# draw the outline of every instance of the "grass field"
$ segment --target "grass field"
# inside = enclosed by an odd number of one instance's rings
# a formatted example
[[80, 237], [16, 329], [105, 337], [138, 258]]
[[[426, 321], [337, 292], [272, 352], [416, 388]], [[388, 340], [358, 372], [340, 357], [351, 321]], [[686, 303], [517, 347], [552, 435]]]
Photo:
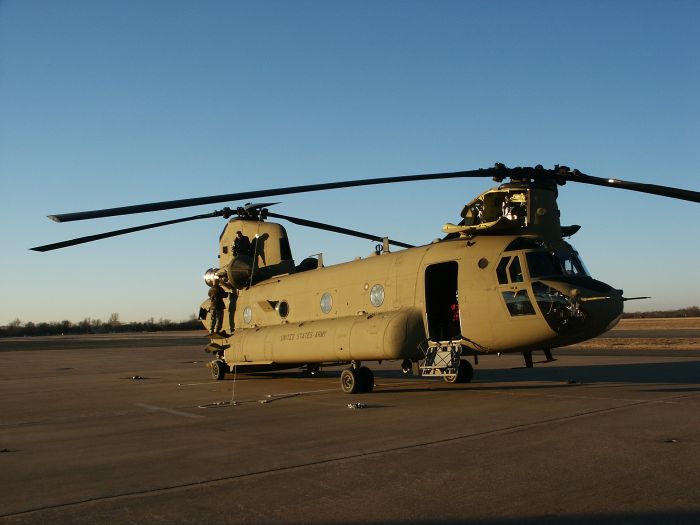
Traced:
[[[700, 350], [700, 318], [694, 318], [665, 318], [643, 319], [623, 319], [611, 332], [615, 333], [616, 337], [608, 337], [604, 334], [597, 338], [570, 347], [600, 350], [604, 349], [627, 350]], [[684, 331], [677, 338], [668, 333], [665, 337], [620, 337], [620, 333], [645, 331], [672, 331], [675, 330]], [[697, 334], [686, 335], [688, 330], [698, 330]]]

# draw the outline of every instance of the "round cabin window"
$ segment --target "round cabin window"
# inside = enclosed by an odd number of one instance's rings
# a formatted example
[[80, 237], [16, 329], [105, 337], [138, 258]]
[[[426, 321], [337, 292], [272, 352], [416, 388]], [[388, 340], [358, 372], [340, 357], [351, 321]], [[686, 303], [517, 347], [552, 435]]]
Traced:
[[252, 320], [252, 309], [250, 306], [246, 306], [243, 312], [243, 319], [246, 324], [250, 324]]
[[288, 316], [289, 312], [289, 306], [287, 302], [285, 301], [281, 301], [277, 306], [277, 311], [281, 318], [285, 318]]
[[376, 284], [371, 288], [370, 295], [370, 301], [373, 306], [378, 307], [382, 305], [384, 301], [385, 294], [383, 286], [380, 284]]
[[320, 307], [323, 313], [327, 314], [331, 311], [333, 304], [332, 296], [328, 291], [322, 295], [320, 302]]

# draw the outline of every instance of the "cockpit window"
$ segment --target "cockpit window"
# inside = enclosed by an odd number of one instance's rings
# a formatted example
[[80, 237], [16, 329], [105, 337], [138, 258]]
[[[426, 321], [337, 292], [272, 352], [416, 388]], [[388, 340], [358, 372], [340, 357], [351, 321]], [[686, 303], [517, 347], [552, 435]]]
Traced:
[[511, 257], [503, 257], [500, 261], [497, 267], [496, 272], [499, 284], [517, 283], [525, 281], [524, 280], [522, 268], [520, 261], [520, 257], [516, 255]]
[[563, 271], [565, 275], [580, 276], [588, 276], [590, 275], [587, 269], [579, 257], [577, 252], [573, 251], [559, 252], [558, 255]]
[[509, 267], [510, 280], [512, 283], [523, 282], [523, 276], [519, 256], [514, 256], [512, 262]]
[[500, 261], [496, 270], [498, 281], [501, 284], [508, 284], [508, 280], [506, 272], [506, 269], [510, 260], [510, 257], [503, 257]]
[[551, 252], [541, 251], [536, 252], [530, 252], [526, 253], [526, 258], [531, 278], [555, 275], [561, 275], [563, 272], [559, 260], [555, 254]]
[[589, 276], [590, 274], [577, 253], [573, 250], [563, 250], [555, 253], [546, 251], [530, 252], [526, 253], [526, 258], [531, 278], [556, 275], [579, 276]]
[[516, 291], [511, 291], [501, 292], [511, 316], [535, 315], [535, 311], [526, 290], [520, 290]]

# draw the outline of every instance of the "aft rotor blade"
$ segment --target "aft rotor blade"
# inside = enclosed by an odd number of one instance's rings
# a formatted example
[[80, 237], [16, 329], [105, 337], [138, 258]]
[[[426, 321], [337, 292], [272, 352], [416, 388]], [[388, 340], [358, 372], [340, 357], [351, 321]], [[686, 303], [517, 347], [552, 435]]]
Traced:
[[91, 235], [51, 244], [30, 248], [30, 250], [41, 252], [45, 252], [99, 240], [149, 229], [200, 219], [216, 217], [222, 215], [222, 212], [216, 211], [215, 212], [183, 218], [144, 225], [107, 232], [99, 234]]
[[565, 175], [566, 181], [576, 182], [607, 187], [612, 187], [678, 199], [700, 203], [700, 192], [659, 185], [633, 182], [625, 181], [617, 179], [608, 179], [587, 175], [575, 170]]
[[[380, 242], [383, 242], [383, 237], [349, 229], [331, 225], [290, 216], [268, 212], [266, 216], [286, 220], [295, 224], [323, 230]], [[411, 248], [415, 246], [409, 244], [389, 239], [389, 244], [406, 248]]]
[[345, 181], [278, 188], [185, 199], [158, 202], [89, 211], [50, 215], [48, 217], [57, 222], [65, 222], [165, 210], [249, 199], [308, 192], [373, 185], [426, 180], [479, 177], [490, 177], [497, 173], [496, 167], [477, 170], [379, 178]]

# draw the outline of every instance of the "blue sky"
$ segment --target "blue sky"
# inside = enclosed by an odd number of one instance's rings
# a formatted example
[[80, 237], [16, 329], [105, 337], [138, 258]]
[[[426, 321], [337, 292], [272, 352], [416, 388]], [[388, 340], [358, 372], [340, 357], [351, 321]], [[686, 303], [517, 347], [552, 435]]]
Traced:
[[[0, 322], [105, 319], [114, 311], [124, 320], [187, 319], [207, 295], [201, 274], [216, 263], [217, 240], [223, 220], [200, 221], [43, 254], [27, 251], [32, 246], [129, 226], [212, 211], [216, 206], [68, 224], [52, 224], [47, 214], [317, 182], [472, 169], [503, 162], [510, 166], [566, 164], [589, 174], [700, 190], [700, 3], [693, 1], [624, 2], [314, 1], [68, 1], [0, 0], [0, 223], [3, 245], [0, 255]], [[700, 205], [645, 195], [570, 184], [561, 189], [562, 223], [584, 225], [572, 239], [595, 277], [624, 289], [627, 296], [652, 295], [652, 300], [628, 303], [628, 311], [699, 305], [697, 277]], [[457, 220], [462, 205], [493, 184], [489, 179], [417, 183], [282, 197], [276, 211], [420, 243], [439, 237], [442, 224]], [[295, 259], [322, 251], [327, 264], [369, 254], [373, 244], [289, 225]]]

